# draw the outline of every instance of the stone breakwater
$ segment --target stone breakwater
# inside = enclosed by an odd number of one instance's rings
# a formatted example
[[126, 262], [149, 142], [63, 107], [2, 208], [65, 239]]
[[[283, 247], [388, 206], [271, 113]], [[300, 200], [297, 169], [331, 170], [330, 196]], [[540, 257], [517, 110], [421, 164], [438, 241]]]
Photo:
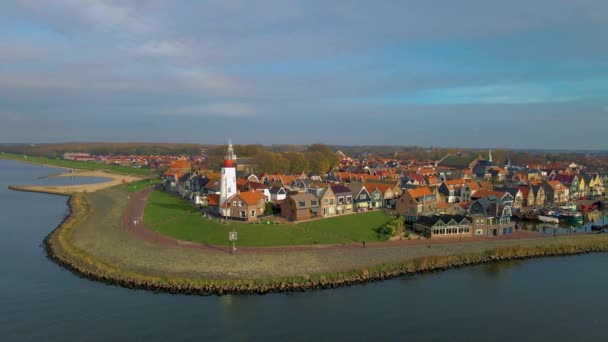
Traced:
[[142, 289], [158, 292], [204, 295], [241, 294], [264, 294], [278, 292], [300, 291], [341, 287], [378, 281], [427, 272], [442, 271], [467, 266], [504, 261], [608, 251], [608, 237], [601, 235], [587, 236], [574, 239], [558, 238], [549, 243], [523, 247], [519, 246], [501, 247], [480, 252], [454, 255], [430, 256], [409, 259], [399, 263], [389, 263], [345, 272], [305, 275], [294, 277], [259, 279], [225, 279], [227, 280], [154, 276], [122, 270], [74, 247], [70, 242], [70, 234], [88, 214], [89, 210], [85, 194], [74, 194], [68, 201], [69, 212], [59, 226], [51, 232], [44, 242], [45, 249], [49, 258], [69, 269], [79, 276], [109, 284], [135, 289]]

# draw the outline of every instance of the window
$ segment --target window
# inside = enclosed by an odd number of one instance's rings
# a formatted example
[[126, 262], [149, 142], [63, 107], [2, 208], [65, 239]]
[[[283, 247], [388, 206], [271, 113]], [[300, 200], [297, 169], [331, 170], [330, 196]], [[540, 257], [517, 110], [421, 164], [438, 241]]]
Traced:
[[361, 193], [360, 198], [363, 200], [367, 199], [367, 195], [366, 194], [362, 194]]
[[343, 204], [344, 200], [344, 197], [338, 197], [338, 204]]
[[334, 200], [332, 199], [330, 199], [329, 202], [330, 205], [333, 205], [334, 204]]
[[233, 201], [233, 205], [232, 203], [233, 206], [238, 206], [238, 205], [237, 201]]
[[347, 196], [346, 199], [346, 203], [351, 203], [352, 201], [352, 196]]
[[246, 212], [244, 211], [240, 211], [239, 214], [240, 212], [240, 217], [243, 218], [247, 217], [246, 216]]
[[311, 201], [311, 206], [315, 206], [318, 205], [317, 201]]
[[304, 207], [305, 206], [305, 202], [303, 201], [299, 201], [299, 205], [300, 207]]
[[252, 210], [251, 212], [251, 216], [254, 217], [255, 215], [255, 210]]

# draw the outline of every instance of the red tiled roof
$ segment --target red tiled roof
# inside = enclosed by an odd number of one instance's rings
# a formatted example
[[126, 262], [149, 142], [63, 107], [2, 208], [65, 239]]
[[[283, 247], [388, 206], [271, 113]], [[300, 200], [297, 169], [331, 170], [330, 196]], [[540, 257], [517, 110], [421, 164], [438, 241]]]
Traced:
[[220, 195], [216, 194], [209, 194], [208, 196], [207, 194], [207, 199], [208, 205], [219, 205], [219, 201]]
[[419, 198], [425, 196], [430, 196], [433, 194], [429, 188], [427, 187], [419, 187], [421, 188], [411, 189], [407, 190], [411, 197], [412, 196], [414, 198]]
[[264, 200], [266, 197], [262, 194], [258, 192], [254, 191], [250, 191], [246, 192], [242, 192], [237, 194], [236, 196], [242, 199], [242, 201], [246, 203], [248, 205], [254, 205], [259, 204], [260, 200]]

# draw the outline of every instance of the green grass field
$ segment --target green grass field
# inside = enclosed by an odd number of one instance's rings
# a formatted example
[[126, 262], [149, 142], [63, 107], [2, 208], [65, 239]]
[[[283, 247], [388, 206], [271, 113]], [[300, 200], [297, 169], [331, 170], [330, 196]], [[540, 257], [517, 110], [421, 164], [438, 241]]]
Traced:
[[128, 183], [124, 185], [122, 185], [126, 191], [132, 193], [137, 192], [145, 188], [161, 183], [163, 181], [159, 178], [154, 178], [150, 179], [145, 179]]
[[43, 164], [61, 167], [78, 169], [89, 170], [105, 170], [117, 173], [134, 175], [147, 176], [151, 174], [151, 169], [141, 169], [116, 165], [99, 164], [91, 162], [86, 162], [66, 160], [57, 158], [58, 159], [44, 157], [19, 155], [2, 152], [0, 154], [0, 158]]
[[378, 211], [354, 214], [294, 224], [249, 224], [237, 222], [219, 223], [214, 219], [203, 218], [199, 211], [186, 201], [164, 192], [155, 191], [150, 197], [145, 209], [144, 218], [147, 227], [162, 234], [170, 236], [178, 239], [216, 245], [228, 245], [228, 232], [235, 228], [239, 235], [238, 246], [278, 246], [299, 245], [334, 244], [367, 241], [365, 242], [381, 241], [374, 230], [389, 221], [390, 217], [383, 212]]

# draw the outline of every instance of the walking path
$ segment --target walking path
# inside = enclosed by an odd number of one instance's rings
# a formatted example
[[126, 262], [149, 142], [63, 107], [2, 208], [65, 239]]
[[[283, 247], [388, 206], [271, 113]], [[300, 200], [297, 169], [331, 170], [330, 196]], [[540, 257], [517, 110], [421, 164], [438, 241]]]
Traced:
[[[452, 244], [461, 245], [478, 243], [490, 241], [519, 240], [546, 239], [553, 238], [553, 235], [524, 230], [518, 230], [511, 234], [495, 237], [461, 237], [430, 239], [395, 240], [383, 242], [366, 242], [365, 247], [359, 243], [355, 243], [328, 245], [302, 245], [267, 247], [238, 247], [238, 253], [263, 253], [297, 251], [327, 250], [371, 248], [384, 248], [414, 246], [427, 246], [431, 249], [433, 245], [445, 245]], [[229, 246], [220, 246], [180, 240], [153, 231], [146, 227], [143, 218], [145, 208], [148, 198], [154, 190], [152, 187], [131, 195], [123, 217], [123, 227], [131, 233], [146, 241], [168, 246], [177, 246], [207, 251], [230, 253]]]

